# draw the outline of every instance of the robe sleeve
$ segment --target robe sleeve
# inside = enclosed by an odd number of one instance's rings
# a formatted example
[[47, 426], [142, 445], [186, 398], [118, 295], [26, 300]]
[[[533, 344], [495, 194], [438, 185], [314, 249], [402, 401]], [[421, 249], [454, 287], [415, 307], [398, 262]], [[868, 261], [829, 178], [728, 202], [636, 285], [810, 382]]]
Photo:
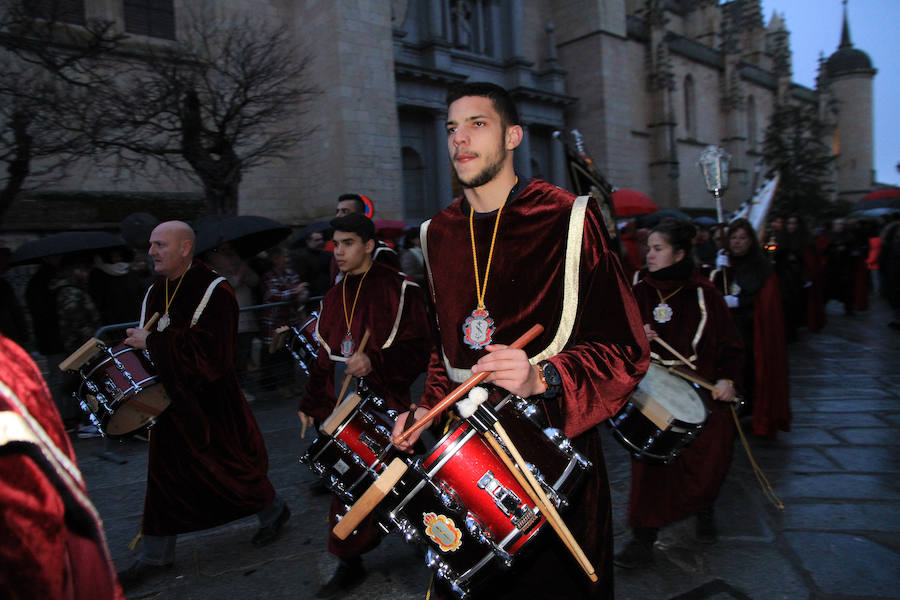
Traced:
[[638, 306], [625, 277], [619, 260], [608, 247], [603, 232], [603, 221], [595, 201], [591, 202], [585, 217], [581, 264], [578, 314], [572, 339], [564, 350], [549, 359], [561, 374], [562, 388], [558, 399], [565, 423], [564, 432], [567, 437], [577, 436], [617, 413], [646, 372], [649, 364], [650, 353]]
[[405, 296], [397, 333], [393, 342], [388, 348], [375, 348], [365, 351], [371, 362], [372, 371], [385, 386], [407, 385], [427, 368], [429, 351], [431, 343], [430, 329], [421, 289], [416, 286], [407, 285], [403, 292]]

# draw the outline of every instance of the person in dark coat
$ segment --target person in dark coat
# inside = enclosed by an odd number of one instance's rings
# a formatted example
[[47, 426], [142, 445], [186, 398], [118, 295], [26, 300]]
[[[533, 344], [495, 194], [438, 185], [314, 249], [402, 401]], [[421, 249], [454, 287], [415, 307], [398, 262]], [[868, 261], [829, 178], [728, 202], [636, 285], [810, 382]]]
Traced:
[[754, 229], [747, 219], [737, 219], [729, 224], [728, 235], [729, 251], [720, 257], [719, 268], [710, 275], [715, 287], [723, 293], [744, 345], [744, 366], [742, 379], [747, 403], [752, 410], [752, 432], [756, 435], [773, 438], [779, 430], [789, 431], [792, 416], [790, 408], [787, 353], [781, 296], [778, 278], [769, 260], [763, 253]]
[[227, 281], [198, 260], [192, 260], [195, 235], [188, 224], [175, 220], [157, 225], [150, 237], [150, 254], [159, 277], [144, 298], [139, 322], [146, 327], [154, 312], [161, 316], [150, 328], [129, 328], [125, 344], [148, 351], [172, 405], [158, 416], [149, 443], [148, 475], [142, 527], [144, 541], [140, 559], [119, 574], [123, 586], [129, 586], [172, 565], [177, 534], [206, 529], [256, 513], [261, 526], [251, 540], [257, 547], [275, 541], [291, 513], [268, 479], [268, 456], [263, 437], [239, 385], [235, 365], [237, 346], [238, 303]]
[[113, 248], [102, 251], [95, 256], [88, 280], [88, 287], [91, 296], [100, 314], [101, 320], [104, 325], [135, 322], [138, 318], [140, 301], [147, 288], [143, 284], [141, 276], [132, 270], [132, 259], [131, 252]]

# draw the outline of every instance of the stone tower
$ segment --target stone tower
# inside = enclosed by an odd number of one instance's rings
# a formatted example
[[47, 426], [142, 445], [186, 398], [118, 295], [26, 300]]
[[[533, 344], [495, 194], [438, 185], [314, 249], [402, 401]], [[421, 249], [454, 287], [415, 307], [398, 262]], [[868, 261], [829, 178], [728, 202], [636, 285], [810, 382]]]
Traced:
[[850, 36], [846, 0], [845, 0], [841, 41], [837, 50], [824, 63], [824, 80], [835, 103], [837, 113], [834, 134], [833, 150], [836, 157], [836, 175], [839, 199], [855, 201], [872, 189], [874, 179], [873, 88], [873, 79], [876, 72], [868, 55], [864, 52], [853, 47]]

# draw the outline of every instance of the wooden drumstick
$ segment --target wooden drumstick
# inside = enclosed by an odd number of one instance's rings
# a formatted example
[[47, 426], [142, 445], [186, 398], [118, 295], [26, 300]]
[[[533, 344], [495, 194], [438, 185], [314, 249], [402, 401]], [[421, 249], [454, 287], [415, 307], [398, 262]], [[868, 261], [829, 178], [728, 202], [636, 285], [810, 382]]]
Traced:
[[545, 517], [566, 547], [592, 581], [596, 582], [598, 578], [592, 565], [549, 499], [529, 469], [525, 466], [525, 462], [500, 424], [496, 422], [493, 427], [513, 456], [512, 460], [493, 436], [488, 433], [484, 437], [514, 476], [518, 482]]
[[365, 517], [369, 515], [394, 487], [409, 467], [401, 458], [395, 458], [375, 481], [352, 506], [336, 525], [333, 530], [334, 535], [343, 541], [352, 534]]
[[[461, 384], [406, 430], [395, 440], [394, 444], [398, 445], [406, 440], [415, 432], [424, 427], [427, 422], [459, 400], [474, 387], [488, 376], [490, 372], [485, 371], [473, 375]], [[544, 329], [542, 325], [536, 324], [507, 347], [520, 350], [538, 336]]]
[[[340, 404], [353, 376], [348, 374], [344, 378], [340, 392], [336, 399], [335, 410], [339, 404]], [[353, 356], [356, 356], [363, 352], [370, 336], [370, 331], [368, 328], [364, 333], [358, 349]]]
[[[716, 386], [712, 383], [692, 374], [681, 371], [672, 367], [667, 367], [669, 372], [683, 378], [684, 379], [692, 382], [712, 392], [716, 392]], [[735, 404], [740, 404], [742, 401], [739, 395], [735, 394], [735, 395], [731, 402]]]
[[145, 324], [142, 328], [148, 332], [160, 317], [159, 312], [155, 312]]
[[657, 336], [651, 340], [656, 342], [671, 353], [694, 371], [697, 367], [666, 342], [662, 338]]
[[681, 371], [672, 367], [667, 367], [669, 372], [683, 378], [684, 379], [692, 382], [710, 391], [715, 391], [715, 385], [695, 375]]

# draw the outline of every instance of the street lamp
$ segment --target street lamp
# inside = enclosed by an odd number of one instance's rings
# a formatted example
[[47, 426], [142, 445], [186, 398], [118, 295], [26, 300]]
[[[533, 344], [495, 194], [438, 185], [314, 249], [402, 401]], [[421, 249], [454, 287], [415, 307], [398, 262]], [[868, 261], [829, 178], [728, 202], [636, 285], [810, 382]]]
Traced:
[[721, 201], [721, 194], [728, 188], [728, 178], [729, 164], [731, 157], [724, 149], [718, 146], [710, 145], [704, 149], [699, 158], [698, 164], [704, 179], [707, 190], [713, 194], [716, 203], [717, 217], [720, 224], [724, 223], [723, 211]]
[[[708, 145], [701, 153], [698, 162], [707, 190], [714, 195], [718, 222], [724, 236], [725, 225], [722, 206], [721, 195], [728, 186], [728, 175], [730, 156], [724, 149], [718, 146]], [[723, 294], [730, 294], [726, 269], [722, 268]]]

